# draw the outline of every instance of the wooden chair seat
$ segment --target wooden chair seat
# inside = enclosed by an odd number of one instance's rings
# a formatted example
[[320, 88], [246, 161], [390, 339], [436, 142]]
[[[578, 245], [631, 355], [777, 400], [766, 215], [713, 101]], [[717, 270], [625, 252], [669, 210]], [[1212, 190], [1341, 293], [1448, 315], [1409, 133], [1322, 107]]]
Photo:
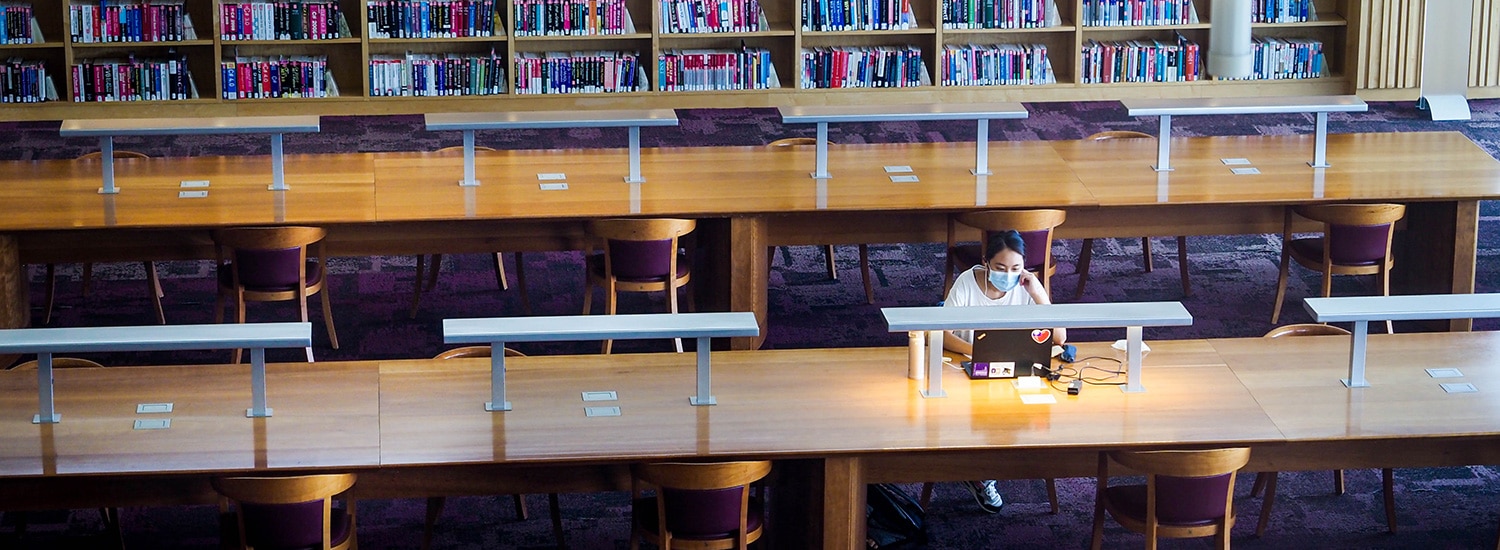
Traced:
[[[1322, 273], [1321, 297], [1331, 296], [1333, 275], [1377, 275], [1382, 295], [1389, 295], [1390, 270], [1395, 267], [1391, 249], [1396, 222], [1404, 216], [1404, 206], [1399, 204], [1321, 204], [1292, 207], [1285, 209], [1281, 260], [1271, 322], [1277, 324], [1285, 298], [1291, 263], [1295, 262], [1305, 267]], [[1322, 223], [1324, 230], [1322, 236], [1311, 238], [1293, 236], [1293, 224], [1295, 215]], [[1387, 333], [1392, 331], [1393, 325], [1387, 320]]]
[[[653, 219], [607, 219], [588, 222], [584, 232], [598, 241], [599, 253], [589, 255], [583, 299], [583, 315], [591, 314], [593, 288], [597, 285], [605, 290], [606, 314], [615, 315], [619, 292], [666, 292], [670, 313], [678, 313], [677, 291], [691, 282], [691, 264], [679, 248], [679, 239], [697, 227], [693, 219]], [[612, 340], [604, 340], [602, 350], [606, 354], [612, 350]], [[679, 337], [674, 340], [677, 352], [684, 351]], [[688, 292], [688, 310], [693, 309], [692, 293]]]
[[[632, 529], [629, 548], [637, 550], [642, 539], [664, 550], [680, 549], [709, 550], [745, 549], [761, 537], [764, 531], [763, 502], [751, 496], [750, 485], [768, 475], [771, 469], [771, 461], [742, 461], [744, 462], [640, 464], [633, 468]], [[655, 490], [655, 496], [646, 497], [646, 490]]]
[[[1233, 489], [1237, 471], [1249, 462], [1250, 451], [1247, 447], [1222, 449], [1179, 451], [1121, 451], [1100, 453], [1093, 532], [1091, 548], [1097, 550], [1101, 547], [1106, 513], [1125, 528], [1146, 535], [1146, 548], [1156, 548], [1158, 537], [1179, 538], [1215, 537], [1217, 548], [1228, 548], [1230, 532], [1234, 524]], [[1112, 462], [1146, 475], [1145, 483], [1110, 486], [1109, 467]]]
[[[211, 235], [215, 245], [218, 288], [215, 306], [215, 322], [223, 322], [224, 309], [232, 300], [237, 312], [237, 323], [246, 322], [246, 301], [298, 301], [301, 322], [308, 322], [307, 297], [316, 294], [320, 296], [325, 326], [332, 348], [339, 348], [329, 295], [325, 290], [326, 272], [322, 243], [327, 231], [314, 227], [285, 226], [281, 227], [250, 227], [215, 230]], [[234, 350], [233, 361], [239, 363], [241, 350]], [[306, 351], [309, 362], [315, 360], [310, 346]]]
[[302, 550], [315, 548], [342, 550], [356, 547], [354, 502], [348, 502], [342, 509], [331, 506], [335, 497], [348, 491], [355, 482], [355, 474], [323, 474], [316, 475], [277, 477], [235, 477], [214, 479], [211, 483], [214, 489], [234, 504], [239, 546], [242, 550]]

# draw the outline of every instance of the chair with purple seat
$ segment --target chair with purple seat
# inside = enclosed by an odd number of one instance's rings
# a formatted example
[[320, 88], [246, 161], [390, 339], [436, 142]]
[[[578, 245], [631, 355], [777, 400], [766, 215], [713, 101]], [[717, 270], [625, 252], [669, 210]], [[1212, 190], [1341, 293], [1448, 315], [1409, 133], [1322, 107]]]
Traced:
[[[1083, 239], [1075, 269], [1079, 276], [1079, 280], [1075, 293], [1075, 300], [1083, 297], [1089, 277], [1089, 272], [1093, 251], [1094, 238]], [[1176, 239], [1180, 279], [1184, 296], [1191, 296], [1191, 289], [1186, 236], [1178, 235]], [[1135, 131], [1126, 131], [1116, 130], [1098, 132], [1083, 139], [1087, 141], [1100, 142], [1125, 139], [1156, 139], [1151, 134]], [[1150, 237], [1142, 237], [1141, 242], [1143, 255], [1144, 269], [1148, 273], [1154, 270], [1152, 242]]]
[[[328, 294], [325, 290], [326, 274], [322, 244], [326, 231], [321, 227], [251, 227], [215, 230], [211, 235], [215, 244], [218, 286], [215, 308], [215, 323], [223, 322], [224, 307], [232, 298], [237, 310], [237, 322], [244, 323], [246, 319], [245, 301], [298, 301], [300, 306], [300, 321], [308, 322], [307, 297], [312, 294], [320, 294], [325, 327], [333, 349], [339, 348]], [[241, 350], [234, 350], [234, 363], [240, 362]], [[308, 361], [314, 361], [311, 347], [306, 349]], [[309, 248], [315, 258], [309, 260]]]
[[[1217, 548], [1229, 549], [1230, 532], [1236, 520], [1232, 500], [1236, 472], [1249, 461], [1250, 448], [1227, 448], [1206, 450], [1122, 451], [1100, 453], [1099, 457], [1095, 513], [1091, 549], [1101, 548], [1106, 512], [1128, 530], [1145, 534], [1147, 549], [1156, 549], [1158, 537], [1179, 538], [1215, 537]], [[1109, 466], [1112, 461], [1146, 477], [1144, 484], [1109, 486]]]
[[[589, 255], [587, 262], [583, 310], [584, 315], [591, 313], [593, 287], [597, 284], [605, 289], [606, 313], [613, 316], [617, 311], [617, 292], [666, 292], [670, 313], [678, 313], [677, 289], [687, 286], [691, 279], [691, 265], [679, 246], [679, 239], [694, 230], [696, 222], [690, 219], [605, 219], [591, 221], [586, 225], [585, 233], [598, 241], [603, 252]], [[603, 353], [610, 353], [613, 340], [604, 340]], [[688, 292], [688, 311], [694, 309], [692, 295]], [[683, 351], [681, 338], [675, 340], [677, 352]]]
[[[875, 304], [874, 293], [869, 260], [869, 249], [868, 244], [858, 244], [857, 248], [858, 252], [859, 264], [867, 304]], [[790, 151], [795, 149], [815, 146], [817, 142], [816, 138], [808, 137], [793, 137], [779, 139], [768, 143], [767, 147], [777, 151]], [[838, 280], [838, 270], [835, 253], [835, 245], [825, 244], [824, 251], [826, 268], [829, 279]], [[775, 259], [768, 257], [768, 262]]]
[[211, 484], [217, 492], [234, 504], [240, 550], [304, 550], [308, 549], [339, 550], [357, 547], [355, 532], [355, 508], [350, 500], [341, 507], [332, 507], [334, 497], [347, 492], [355, 482], [355, 474], [325, 474], [287, 477], [235, 477], [214, 479]]
[[[1322, 272], [1321, 296], [1331, 296], [1332, 275], [1378, 275], [1382, 296], [1389, 296], [1389, 274], [1394, 265], [1391, 249], [1395, 225], [1404, 215], [1404, 206], [1399, 204], [1326, 204], [1290, 207], [1285, 212], [1280, 272], [1271, 323], [1277, 323], [1285, 297], [1291, 259], [1307, 268]], [[1323, 224], [1324, 231], [1322, 236], [1297, 238], [1293, 233], [1294, 214]], [[1387, 332], [1392, 332], [1392, 324], [1386, 321]]]
[[[665, 550], [676, 548], [697, 550], [744, 549], [762, 536], [764, 523], [764, 504], [760, 498], [751, 496], [750, 485], [768, 475], [771, 469], [769, 460], [713, 463], [665, 463], [636, 465], [633, 469], [632, 531], [629, 548], [636, 550], [643, 539]], [[655, 496], [644, 496], [644, 490], [655, 490]]]
[[1026, 269], [1037, 274], [1050, 295], [1050, 277], [1057, 271], [1051, 253], [1054, 229], [1066, 220], [1066, 211], [1046, 209], [1030, 210], [993, 210], [957, 214], [949, 218], [947, 236], [947, 260], [943, 290], [945, 294], [952, 284], [956, 271], [985, 263], [981, 244], [972, 242], [958, 243], [960, 226], [981, 231], [979, 239], [987, 240], [989, 233], [1013, 229], [1019, 232], [1026, 245]]

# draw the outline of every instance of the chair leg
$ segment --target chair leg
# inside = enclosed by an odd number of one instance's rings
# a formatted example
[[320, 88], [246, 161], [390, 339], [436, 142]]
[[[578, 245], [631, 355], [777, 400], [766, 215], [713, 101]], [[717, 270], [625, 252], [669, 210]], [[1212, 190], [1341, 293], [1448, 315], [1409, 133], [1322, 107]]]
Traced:
[[1386, 517], [1388, 528], [1388, 532], [1393, 535], [1397, 533], [1397, 522], [1395, 506], [1394, 481], [1393, 469], [1384, 467], [1381, 471], [1382, 477], [1382, 487]]
[[517, 290], [520, 295], [524, 315], [531, 315], [532, 311], [531, 306], [527, 292], [526, 276], [524, 266], [524, 255], [520, 252], [515, 252], [515, 267], [517, 278]]
[[1280, 268], [1278, 277], [1277, 290], [1274, 302], [1271, 324], [1277, 324], [1286, 293], [1290, 259], [1288, 244], [1284, 241], [1280, 264]]
[[1192, 292], [1192, 288], [1190, 282], [1189, 267], [1186, 236], [1177, 236], [1178, 253], [1178, 257], [1180, 276], [1184, 296], [1191, 296]]
[[1045, 484], [1051, 508], [1050, 513], [1055, 515], [1059, 513], [1060, 509], [1058, 497], [1056, 479], [1054, 478], [1045, 478]]
[[81, 295], [85, 298], [89, 297], [92, 287], [92, 274], [93, 262], [86, 262], [82, 264], [81, 283]]
[[1334, 495], [1342, 495], [1346, 493], [1344, 471], [1340, 469], [1340, 470], [1332, 470], [1334, 486]]
[[864, 244], [858, 244], [859, 260], [863, 283], [867, 304], [874, 304], [875, 301], [872, 284], [872, 274], [869, 262], [868, 246]]
[[516, 510], [517, 519], [522, 521], [529, 520], [529, 513], [527, 508], [525, 499], [523, 494], [518, 493], [512, 495], [513, 499], [513, 503]]
[[324, 273], [325, 280], [323, 289], [319, 292], [323, 311], [323, 316], [326, 328], [330, 341], [332, 349], [339, 349], [339, 345], [336, 333], [332, 310], [330, 302], [330, 292], [329, 283], [326, 279], [328, 274]]
[[56, 281], [55, 276], [55, 264], [46, 264], [46, 293], [43, 325], [49, 324], [54, 306]]
[[1278, 472], [1265, 472], [1268, 479], [1265, 489], [1260, 517], [1255, 532], [1257, 537], [1263, 536], [1269, 522], [1275, 499]]
[[557, 542], [558, 548], [563, 549], [567, 547], [564, 528], [562, 520], [559, 499], [557, 493], [549, 493], [549, 511], [551, 518], [554, 535]]
[[1252, 497], [1258, 497], [1264, 489], [1267, 483], [1268, 476], [1268, 472], [1258, 472], [1255, 477], [1249, 496]]
[[159, 324], [166, 324], [162, 302], [162, 299], [164, 295], [156, 267], [154, 262], [148, 261], [143, 263], [148, 279], [148, 288], [157, 318]]
[[1148, 237], [1143, 237], [1142, 242], [1144, 265], [1144, 271], [1148, 273], [1154, 271], [1153, 257], [1150, 238]]
[[431, 257], [431, 264], [429, 269], [428, 280], [425, 290], [429, 292], [433, 291], [437, 282], [441, 267], [443, 254], [433, 254]]
[[1092, 255], [1092, 247], [1093, 239], [1083, 239], [1078, 261], [1075, 267], [1075, 271], [1079, 276], [1079, 280], [1074, 299], [1077, 300], [1083, 296], [1089, 276], [1089, 267]]
[[1100, 550], [1102, 545], [1102, 540], [1104, 528], [1105, 514], [1103, 499], [1103, 491], [1101, 488], [1096, 495], [1096, 501], [1094, 511], [1093, 531], [1091, 539], [1090, 550]]
[[503, 291], [509, 290], [509, 286], [504, 266], [502, 253], [496, 252], [493, 256], [493, 265], [498, 288]]
[[424, 531], [421, 548], [423, 550], [427, 550], [431, 549], [432, 534], [437, 520], [441, 514], [445, 504], [445, 497], [427, 497]]
[[833, 280], [837, 280], [837, 269], [835, 251], [834, 245], [825, 245], [825, 254], [826, 268], [829, 278]]
[[920, 493], [919, 504], [924, 510], [928, 508], [933, 493], [934, 483], [930, 482], [923, 483]]
[[419, 308], [420, 300], [423, 289], [423, 276], [425, 264], [425, 255], [420, 254], [416, 256], [416, 264], [412, 295], [409, 313], [409, 319], [415, 319]]

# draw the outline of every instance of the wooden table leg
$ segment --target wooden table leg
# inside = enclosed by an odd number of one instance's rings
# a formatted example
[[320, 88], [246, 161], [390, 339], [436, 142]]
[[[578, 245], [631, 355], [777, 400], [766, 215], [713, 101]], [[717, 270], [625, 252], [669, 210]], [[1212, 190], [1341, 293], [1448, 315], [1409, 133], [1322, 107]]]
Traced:
[[737, 217], [729, 219], [730, 265], [729, 310], [739, 312], [749, 311], [754, 313], [760, 326], [760, 336], [751, 338], [734, 338], [731, 342], [731, 350], [759, 349], [767, 337], [768, 284], [769, 268], [767, 259], [768, 251], [767, 220], [763, 217]]
[[[1477, 251], [1478, 200], [1414, 203], [1408, 204], [1405, 218], [1406, 226], [1397, 241], [1392, 294], [1462, 294], [1474, 292]], [[1472, 327], [1472, 320], [1453, 320], [1448, 322], [1440, 321], [1420, 325], [1427, 330], [1469, 331]]]
[[866, 548], [865, 537], [866, 485], [864, 479], [861, 459], [856, 457], [836, 457], [824, 459], [823, 492], [823, 548], [856, 549]]
[[[19, 239], [14, 235], [0, 235], [0, 328], [24, 328], [29, 326], [30, 317], [29, 306], [29, 288], [19, 253]], [[0, 369], [7, 368], [21, 356], [13, 354], [0, 356]]]

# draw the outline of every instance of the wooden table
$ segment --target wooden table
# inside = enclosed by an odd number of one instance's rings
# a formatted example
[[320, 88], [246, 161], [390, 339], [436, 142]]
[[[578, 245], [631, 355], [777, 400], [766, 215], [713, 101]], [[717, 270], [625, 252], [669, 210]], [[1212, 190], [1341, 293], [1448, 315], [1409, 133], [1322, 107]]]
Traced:
[[[203, 258], [212, 254], [202, 228], [259, 223], [309, 223], [329, 227], [329, 254], [343, 255], [584, 249], [582, 220], [635, 215], [699, 217], [698, 239], [710, 253], [696, 284], [702, 309], [755, 312], [764, 327], [767, 302], [767, 247], [783, 244], [921, 242], [944, 241], [950, 213], [991, 208], [1056, 207], [1070, 212], [1059, 238], [1280, 233], [1285, 205], [1332, 201], [1395, 201], [1409, 204], [1396, 284], [1399, 293], [1472, 293], [1479, 199], [1500, 197], [1500, 164], [1459, 133], [1336, 134], [1328, 139], [1330, 169], [1312, 169], [1305, 164], [1311, 136], [1266, 136], [1174, 139], [1175, 172], [1157, 173], [1149, 167], [1156, 147], [1153, 140], [992, 142], [993, 176], [971, 175], [972, 143], [846, 145], [833, 147], [829, 167], [836, 177], [820, 181], [807, 177], [814, 151], [740, 147], [664, 148], [643, 151], [644, 184], [626, 184], [618, 176], [627, 153], [620, 149], [485, 152], [476, 160], [481, 187], [460, 187], [462, 158], [428, 153], [289, 156], [286, 207], [279, 210], [253, 174], [264, 173], [267, 157], [156, 159], [118, 162], [118, 174], [125, 192], [116, 198], [112, 222], [95, 190], [98, 166], [67, 161], [5, 163], [0, 176], [0, 201], [37, 200], [43, 206], [0, 222], [0, 297], [0, 326], [24, 326], [29, 320], [20, 263], [91, 260]], [[209, 199], [177, 199], [176, 186], [183, 179], [213, 180]], [[1234, 176], [1219, 158], [1248, 157], [1261, 175]], [[565, 173], [566, 191], [543, 191], [538, 173]], [[885, 166], [910, 166], [919, 183], [893, 183]], [[735, 348], [757, 347], [761, 338], [734, 339]]]
[[[719, 352], [715, 360], [718, 406], [693, 408], [687, 401], [694, 375], [693, 356], [683, 354], [523, 357], [510, 361], [513, 412], [483, 412], [489, 363], [482, 359], [272, 365], [269, 381], [276, 417], [244, 419], [246, 366], [77, 369], [59, 372], [59, 407], [66, 421], [53, 427], [32, 425], [34, 375], [0, 371], [0, 509], [213, 502], [205, 480], [214, 475], [252, 471], [356, 471], [360, 476], [355, 492], [364, 498], [617, 489], [628, 488], [628, 464], [649, 460], [754, 458], [777, 460], [779, 484], [793, 510], [777, 517], [807, 519], [774, 525], [777, 547], [854, 548], [862, 544], [864, 483], [1093, 475], [1097, 453], [1105, 449], [1252, 445], [1252, 471], [1493, 463], [1500, 459], [1500, 410], [1492, 396], [1500, 384], [1500, 364], [1472, 361], [1500, 348], [1500, 333], [1372, 336], [1371, 388], [1350, 390], [1338, 384], [1346, 338], [1154, 341], [1143, 372], [1147, 393], [1125, 394], [1112, 387], [1087, 386], [1079, 397], [1056, 394], [1056, 405], [1024, 405], [1007, 381], [967, 381], [957, 370], [945, 370], [947, 399], [919, 398], [917, 382], [906, 379], [905, 349], [891, 348]], [[131, 431], [135, 403], [174, 401], [173, 428], [163, 431]], [[1480, 392], [1445, 395], [1418, 367], [1423, 364], [1455, 365]], [[618, 417], [585, 417], [581, 391], [616, 390], [620, 407]], [[1082, 355], [1109, 354], [1104, 344], [1083, 344]]]

